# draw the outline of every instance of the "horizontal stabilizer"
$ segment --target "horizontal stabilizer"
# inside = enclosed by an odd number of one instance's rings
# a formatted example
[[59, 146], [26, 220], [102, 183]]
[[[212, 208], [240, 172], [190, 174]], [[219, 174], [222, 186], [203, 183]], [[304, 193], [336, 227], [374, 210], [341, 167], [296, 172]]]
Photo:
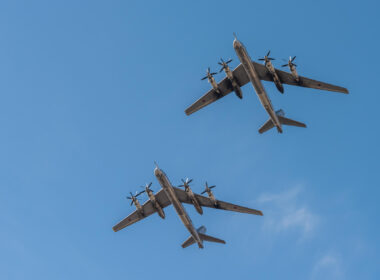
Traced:
[[182, 244], [182, 248], [185, 248], [195, 243], [195, 241], [193, 237], [191, 236]]
[[259, 129], [259, 133], [261, 134], [269, 130], [274, 127], [274, 125], [271, 119], [270, 119]]
[[225, 241], [211, 236], [205, 234], [199, 233], [199, 237], [204, 241], [219, 243], [223, 244], [227, 243]]
[[[276, 113], [278, 119], [281, 124], [286, 125], [300, 127], [305, 127], [306, 129], [306, 124], [287, 118], [284, 117], [285, 114], [283, 110], [277, 110]], [[259, 130], [259, 132], [260, 134], [265, 132], [269, 130], [274, 127], [274, 124], [272, 120], [270, 118]], [[281, 127], [278, 128], [279, 132], [283, 132], [282, 131]]]
[[287, 125], [301, 127], [305, 127], [306, 129], [306, 125], [303, 123], [290, 119], [286, 118], [282, 116], [278, 116], [278, 118], [281, 124]]
[[[207, 229], [203, 226], [201, 226], [201, 227], [197, 229], [198, 235], [201, 240], [204, 241], [219, 243], [223, 244], [227, 243], [225, 241], [211, 236], [205, 234], [206, 230]], [[190, 236], [182, 245], [183, 248], [185, 248], [195, 243], [195, 240], [193, 236]], [[198, 245], [200, 246], [198, 247], [203, 248], [203, 245], [201, 244]]]

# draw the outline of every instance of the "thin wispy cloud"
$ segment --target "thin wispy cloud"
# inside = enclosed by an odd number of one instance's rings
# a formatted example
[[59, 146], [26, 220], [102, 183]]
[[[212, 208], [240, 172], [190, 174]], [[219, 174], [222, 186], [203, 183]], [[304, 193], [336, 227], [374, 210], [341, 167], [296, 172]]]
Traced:
[[327, 253], [317, 261], [313, 268], [312, 272], [311, 277], [312, 280], [321, 279], [343, 279], [344, 274], [343, 271], [341, 262], [341, 258], [336, 254], [331, 253]]
[[312, 235], [316, 228], [319, 220], [318, 216], [311, 211], [307, 204], [299, 199], [302, 197], [302, 188], [300, 185], [279, 193], [265, 193], [260, 196], [257, 201], [264, 207], [269, 204], [271, 206], [267, 208], [271, 210], [265, 212], [265, 221], [263, 225], [263, 230], [269, 232], [278, 233], [276, 232], [293, 231], [298, 232], [299, 238], [303, 239]]

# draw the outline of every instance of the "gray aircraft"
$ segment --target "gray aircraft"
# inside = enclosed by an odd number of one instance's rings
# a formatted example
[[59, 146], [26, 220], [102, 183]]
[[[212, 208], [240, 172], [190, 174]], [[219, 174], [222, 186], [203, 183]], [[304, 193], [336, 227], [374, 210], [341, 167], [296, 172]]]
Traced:
[[225, 96], [234, 91], [239, 98], [242, 98], [242, 92], [240, 88], [249, 82], [251, 82], [263, 106], [269, 115], [269, 120], [259, 129], [259, 133], [263, 133], [276, 126], [278, 132], [282, 134], [282, 125], [287, 125], [301, 127], [306, 127], [306, 124], [284, 117], [284, 112], [282, 109], [275, 111], [267, 94], [261, 80], [274, 82], [278, 90], [282, 93], [284, 92], [283, 84], [293, 85], [298, 86], [317, 89], [344, 93], [348, 94], [348, 90], [345, 88], [310, 79], [305, 77], [299, 76], [295, 68], [296, 66], [293, 62], [295, 57], [289, 59], [288, 63], [282, 66], [288, 66], [291, 72], [291, 74], [274, 68], [271, 62], [274, 59], [269, 57], [270, 50], [264, 58], [260, 59], [264, 61], [264, 65], [252, 61], [244, 45], [235, 37], [233, 44], [234, 49], [241, 63], [231, 72], [228, 64], [231, 60], [224, 62], [223, 60], [219, 63], [222, 67], [221, 71], [224, 70], [227, 77], [217, 84], [212, 74], [208, 68], [208, 75], [203, 79], [208, 78], [208, 79], [213, 88], [193, 104], [185, 110], [185, 114], [189, 115]]
[[[182, 180], [183, 184], [178, 187], [184, 187], [185, 190], [173, 186], [164, 172], [157, 166], [153, 172], [162, 188], [155, 195], [150, 188], [152, 183], [145, 186], [145, 191], [134, 194], [126, 198], [131, 199], [131, 205], [134, 203], [137, 209], [131, 214], [114, 226], [113, 229], [116, 232], [151, 215], [156, 212], [161, 218], [165, 218], [164, 208], [172, 204], [182, 222], [190, 233], [190, 237], [181, 246], [185, 248], [197, 242], [199, 248], [203, 248], [203, 241], [215, 242], [225, 244], [225, 241], [205, 234], [206, 228], [203, 226], [197, 229], [194, 226], [182, 203], [192, 204], [199, 214], [203, 214], [202, 206], [217, 209], [226, 210], [257, 215], [263, 216], [261, 211], [248, 208], [221, 201], [216, 199], [211, 190], [214, 186], [209, 187], [207, 183], [205, 191], [203, 193], [207, 192], [208, 197], [193, 193], [189, 185], [192, 180]], [[149, 198], [142, 206], [137, 198], [142, 192], [146, 192]]]

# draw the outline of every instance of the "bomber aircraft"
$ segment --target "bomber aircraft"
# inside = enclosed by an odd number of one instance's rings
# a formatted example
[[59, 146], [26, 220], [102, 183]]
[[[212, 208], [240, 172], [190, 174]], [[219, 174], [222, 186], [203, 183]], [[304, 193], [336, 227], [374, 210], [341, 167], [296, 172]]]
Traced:
[[[190, 233], [190, 237], [181, 246], [185, 248], [197, 242], [198, 248], [203, 248], [203, 241], [215, 242], [225, 244], [225, 241], [205, 234], [206, 229], [203, 225], [196, 230], [182, 203], [192, 204], [199, 214], [203, 214], [203, 207], [226, 210], [263, 216], [261, 211], [248, 208], [236, 205], [216, 199], [211, 190], [214, 186], [209, 186], [206, 182], [206, 189], [202, 193], [208, 193], [208, 198], [199, 194], [193, 193], [189, 185], [192, 180], [182, 180], [183, 185], [176, 187], [172, 185], [164, 172], [157, 166], [154, 170], [154, 174], [161, 186], [161, 190], [154, 194], [150, 188], [152, 183], [146, 185], [144, 191], [135, 194], [128, 197], [131, 201], [131, 205], [134, 203], [137, 209], [131, 214], [114, 226], [113, 229], [116, 232], [151, 215], [156, 212], [161, 218], [165, 218], [164, 208], [172, 204], [182, 222]], [[140, 204], [137, 197], [145, 191], [149, 198], [143, 205]], [[178, 188], [183, 186], [184, 190]]]
[[243, 96], [240, 88], [249, 82], [251, 82], [263, 106], [269, 115], [269, 120], [259, 129], [259, 133], [263, 133], [276, 126], [278, 132], [282, 133], [282, 125], [288, 125], [302, 127], [306, 127], [306, 124], [284, 117], [284, 112], [282, 109], [275, 111], [267, 94], [261, 80], [274, 82], [278, 90], [282, 93], [284, 92], [283, 84], [293, 85], [298, 86], [317, 89], [344, 93], [348, 94], [348, 90], [345, 88], [314, 80], [305, 77], [299, 76], [296, 70], [296, 64], [293, 63], [295, 57], [289, 59], [288, 63], [282, 66], [288, 66], [291, 72], [291, 74], [274, 68], [271, 62], [274, 58], [269, 57], [270, 50], [264, 58], [258, 59], [264, 61], [264, 65], [252, 61], [245, 47], [235, 36], [233, 43], [233, 47], [241, 63], [232, 71], [227, 64], [233, 60], [218, 62], [222, 67], [220, 72], [224, 70], [226, 77], [221, 82], [217, 83], [213, 76], [217, 73], [211, 73], [208, 67], [207, 76], [202, 79], [207, 79], [213, 88], [209, 91], [193, 104], [185, 110], [185, 114], [189, 115], [195, 112], [234, 91], [241, 100]]

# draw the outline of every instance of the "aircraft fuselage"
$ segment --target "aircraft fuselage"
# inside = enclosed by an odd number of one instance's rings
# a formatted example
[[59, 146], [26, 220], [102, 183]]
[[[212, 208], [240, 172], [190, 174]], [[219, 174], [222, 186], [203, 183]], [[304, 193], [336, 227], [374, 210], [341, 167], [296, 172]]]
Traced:
[[273, 123], [277, 128], [278, 132], [282, 133], [282, 129], [281, 124], [277, 116], [269, 98], [253, 65], [251, 59], [242, 43], [235, 39], [233, 43], [233, 46], [237, 55], [243, 66], [253, 86], [262, 105], [269, 115]]
[[177, 197], [174, 189], [168, 178], [164, 172], [160, 169], [157, 166], [154, 171], [154, 173], [159, 182], [173, 206], [177, 213], [179, 217], [194, 239], [197, 243], [199, 247], [199, 248], [203, 248], [203, 243], [200, 237], [199, 236], [197, 231], [193, 225], [193, 224], [184, 207]]

